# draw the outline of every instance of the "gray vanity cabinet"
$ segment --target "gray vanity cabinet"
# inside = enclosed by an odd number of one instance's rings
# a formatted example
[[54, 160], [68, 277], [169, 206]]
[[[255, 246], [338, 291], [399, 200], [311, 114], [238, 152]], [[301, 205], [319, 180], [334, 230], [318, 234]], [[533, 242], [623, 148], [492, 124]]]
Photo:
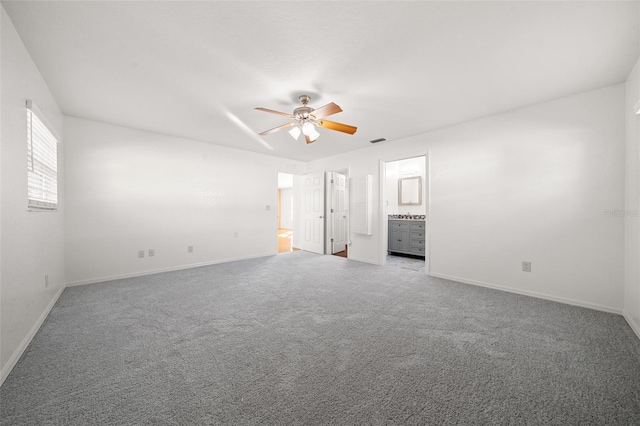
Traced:
[[388, 253], [398, 253], [425, 256], [425, 221], [421, 220], [388, 220]]

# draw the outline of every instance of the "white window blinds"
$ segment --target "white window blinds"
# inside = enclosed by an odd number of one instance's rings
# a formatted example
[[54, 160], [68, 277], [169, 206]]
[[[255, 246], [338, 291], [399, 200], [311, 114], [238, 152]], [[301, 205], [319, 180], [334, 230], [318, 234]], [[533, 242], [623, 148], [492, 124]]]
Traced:
[[43, 210], [55, 210], [57, 206], [57, 139], [44, 122], [44, 118], [30, 100], [27, 100], [27, 157], [28, 179], [28, 209]]

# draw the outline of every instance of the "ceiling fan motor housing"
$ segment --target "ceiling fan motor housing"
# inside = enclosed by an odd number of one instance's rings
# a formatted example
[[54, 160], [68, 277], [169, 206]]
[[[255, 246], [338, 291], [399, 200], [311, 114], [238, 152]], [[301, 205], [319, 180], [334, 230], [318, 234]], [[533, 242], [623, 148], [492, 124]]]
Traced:
[[304, 121], [309, 119], [311, 114], [315, 109], [307, 106], [311, 98], [307, 95], [302, 95], [298, 97], [303, 106], [296, 108], [293, 112], [293, 116], [298, 120]]
[[305, 106], [301, 107], [299, 107], [294, 110], [293, 115], [296, 119], [301, 120], [306, 120], [310, 118], [310, 116], [314, 110], [313, 108]]

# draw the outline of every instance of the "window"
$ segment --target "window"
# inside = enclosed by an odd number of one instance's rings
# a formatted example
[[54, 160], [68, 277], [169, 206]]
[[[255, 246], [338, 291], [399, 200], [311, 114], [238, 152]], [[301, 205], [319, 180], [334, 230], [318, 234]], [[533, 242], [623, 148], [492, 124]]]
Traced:
[[33, 210], [56, 210], [57, 206], [57, 139], [52, 132], [51, 127], [46, 124], [44, 117], [30, 100], [27, 100], [27, 158], [28, 180], [28, 209]]

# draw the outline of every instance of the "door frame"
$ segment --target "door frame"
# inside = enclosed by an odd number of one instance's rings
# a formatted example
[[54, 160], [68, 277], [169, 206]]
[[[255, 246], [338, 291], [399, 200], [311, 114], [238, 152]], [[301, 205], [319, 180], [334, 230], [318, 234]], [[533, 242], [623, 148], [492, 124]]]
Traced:
[[[279, 187], [279, 174], [284, 174], [291, 175], [293, 180], [292, 188], [292, 202], [294, 211], [294, 215], [291, 227], [294, 236], [296, 235], [296, 231], [298, 231], [299, 226], [296, 225], [296, 219], [297, 211], [295, 191], [296, 191], [296, 182], [298, 174], [288, 170], [284, 171], [277, 169], [275, 174], [276, 178], [276, 188], [277, 194], [276, 198], [277, 208], [277, 213], [276, 226], [274, 231], [275, 233], [275, 246], [276, 254], [278, 254], [278, 232], [281, 227], [281, 190]], [[293, 237], [292, 240], [292, 248], [296, 246], [293, 243]]]
[[425, 181], [423, 184], [423, 199], [425, 203], [425, 223], [426, 227], [425, 244], [426, 249], [425, 258], [425, 274], [430, 276], [431, 254], [431, 243], [430, 209], [431, 203], [430, 199], [431, 191], [431, 185], [430, 150], [420, 152], [403, 154], [382, 158], [379, 161], [379, 228], [381, 231], [381, 238], [379, 250], [379, 265], [385, 265], [386, 261], [388, 238], [388, 219], [385, 210], [384, 200], [386, 199], [385, 182], [386, 184], [386, 163], [393, 162], [418, 157], [425, 156]]
[[[351, 247], [350, 220], [350, 198], [349, 189], [350, 183], [351, 165], [346, 165], [348, 166], [325, 170], [325, 179], [328, 173], [338, 173], [346, 176], [346, 216], [347, 214], [346, 223], [347, 227], [346, 246]], [[330, 220], [325, 220], [325, 254], [331, 255], [331, 246], [332, 224]], [[330, 216], [331, 193], [328, 189], [325, 183], [325, 219]], [[347, 247], [347, 259], [350, 255], [350, 251]]]

